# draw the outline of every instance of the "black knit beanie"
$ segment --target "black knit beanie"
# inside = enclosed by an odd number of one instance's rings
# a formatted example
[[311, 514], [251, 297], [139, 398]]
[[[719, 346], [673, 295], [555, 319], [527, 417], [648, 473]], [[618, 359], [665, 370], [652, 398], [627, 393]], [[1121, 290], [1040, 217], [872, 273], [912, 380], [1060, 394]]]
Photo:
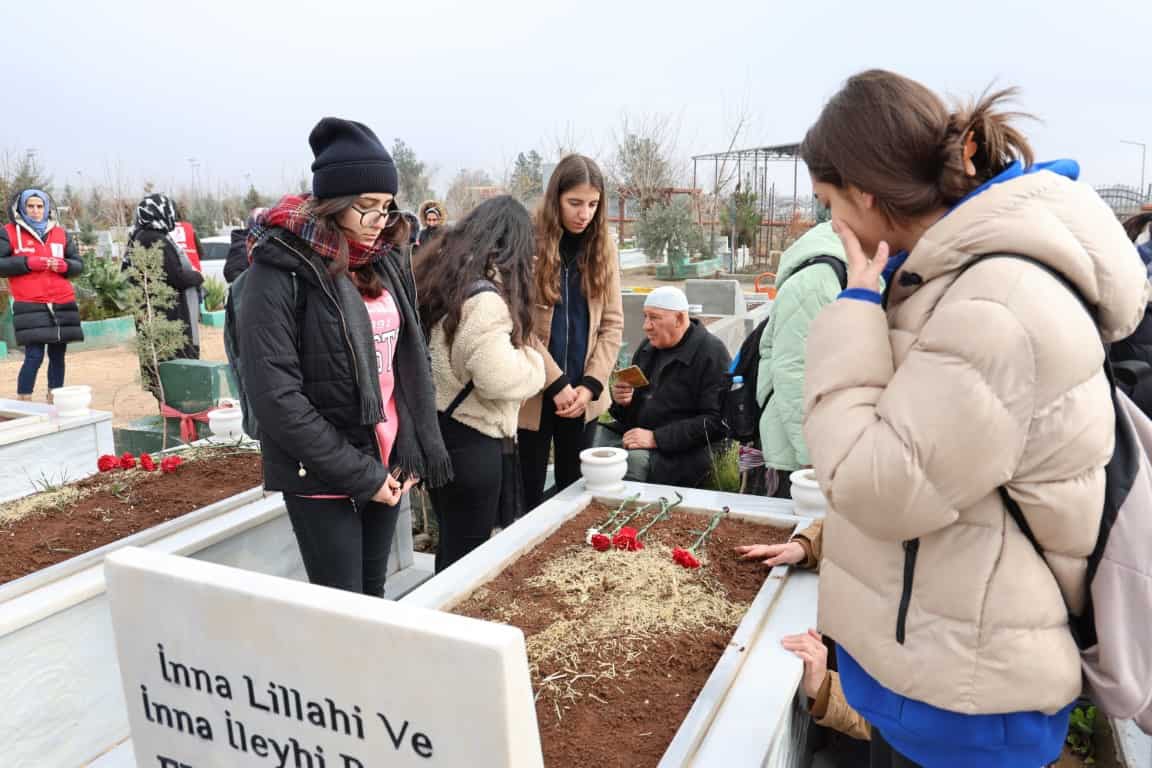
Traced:
[[309, 140], [315, 159], [311, 167], [313, 172], [312, 191], [315, 197], [323, 199], [374, 192], [396, 194], [398, 187], [397, 170], [392, 158], [373, 131], [362, 123], [326, 116], [312, 130]]

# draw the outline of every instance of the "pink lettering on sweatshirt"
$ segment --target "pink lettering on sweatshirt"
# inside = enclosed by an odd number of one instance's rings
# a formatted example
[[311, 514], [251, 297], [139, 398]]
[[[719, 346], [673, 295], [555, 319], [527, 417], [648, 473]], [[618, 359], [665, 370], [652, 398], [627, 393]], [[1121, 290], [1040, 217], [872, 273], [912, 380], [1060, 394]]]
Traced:
[[365, 302], [371, 322], [382, 401], [384, 405], [385, 420], [377, 424], [376, 432], [383, 463], [388, 466], [398, 429], [398, 421], [395, 397], [395, 381], [393, 367], [394, 353], [400, 327], [400, 316], [393, 298], [386, 289], [380, 297], [373, 299], [365, 296]]

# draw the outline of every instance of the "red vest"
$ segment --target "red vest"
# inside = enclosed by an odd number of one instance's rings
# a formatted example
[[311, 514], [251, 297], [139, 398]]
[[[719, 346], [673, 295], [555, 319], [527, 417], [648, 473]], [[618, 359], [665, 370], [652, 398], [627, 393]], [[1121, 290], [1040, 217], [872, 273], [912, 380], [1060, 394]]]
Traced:
[[[14, 301], [61, 304], [75, 301], [75, 294], [71, 282], [61, 274], [49, 270], [45, 271], [34, 271], [24, 275], [9, 278], [10, 290]], [[46, 242], [42, 242], [34, 235], [13, 223], [5, 225], [13, 257], [26, 257], [34, 256], [51, 257], [63, 260], [66, 251], [67, 235], [64, 229], [58, 225], [51, 228], [46, 234]]]
[[171, 233], [171, 235], [176, 244], [184, 249], [192, 265], [198, 272], [202, 272], [201, 265], [200, 255], [197, 250], [195, 233], [192, 225], [188, 222], [177, 222], [176, 226]]

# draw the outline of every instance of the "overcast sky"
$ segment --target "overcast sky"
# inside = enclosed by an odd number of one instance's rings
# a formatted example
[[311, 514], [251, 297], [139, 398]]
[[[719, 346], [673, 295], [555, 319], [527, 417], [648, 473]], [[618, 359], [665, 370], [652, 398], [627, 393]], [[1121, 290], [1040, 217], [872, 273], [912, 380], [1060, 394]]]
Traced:
[[[1139, 183], [1141, 150], [1120, 139], [1152, 143], [1152, 21], [1145, 2], [1111, 0], [1030, 2], [846, 2], [711, 0], [693, 3], [634, 0], [442, 2], [438, 0], [297, 3], [292, 0], [208, 0], [188, 3], [67, 0], [48, 4], [20, 3], [6, 9], [4, 117], [0, 122], [0, 151], [34, 149], [57, 183], [104, 183], [108, 167], [118, 163], [135, 184], [146, 177], [171, 190], [188, 186], [195, 157], [199, 183], [241, 190], [249, 177], [264, 193], [275, 193], [298, 180], [311, 161], [306, 135], [320, 116], [337, 115], [369, 123], [386, 143], [400, 136], [438, 171], [433, 182], [441, 194], [459, 167], [482, 168], [499, 177], [518, 152], [534, 148], [548, 154], [559, 138], [573, 137], [584, 152], [604, 157], [623, 114], [671, 114], [679, 127], [679, 147], [684, 156], [725, 148], [734, 117], [745, 103], [753, 124], [742, 145], [797, 141], [845, 76], [868, 67], [887, 67], [921, 80], [941, 92], [968, 96], [992, 81], [1022, 87], [1021, 106], [1044, 120], [1025, 126], [1041, 158], [1075, 157], [1091, 183]], [[778, 175], [790, 187], [791, 168]]]

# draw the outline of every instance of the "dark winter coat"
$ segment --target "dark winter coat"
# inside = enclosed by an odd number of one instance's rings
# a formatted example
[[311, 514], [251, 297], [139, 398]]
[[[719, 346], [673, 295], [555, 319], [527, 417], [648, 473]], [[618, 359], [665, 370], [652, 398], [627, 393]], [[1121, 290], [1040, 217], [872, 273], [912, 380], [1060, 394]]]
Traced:
[[186, 258], [182, 258], [175, 244], [162, 231], [150, 229], [141, 229], [136, 233], [134, 247], [145, 249], [159, 242], [163, 244], [163, 264], [166, 281], [177, 293], [172, 307], [165, 312], [168, 319], [183, 321], [186, 339], [185, 349], [177, 356], [184, 359], [199, 359], [199, 348], [193, 341], [192, 322], [200, 322], [198, 317], [192, 318], [192, 310], [185, 299], [184, 293], [187, 289], [201, 286], [204, 279], [200, 272], [191, 267]]
[[248, 401], [259, 425], [266, 489], [301, 495], [334, 494], [350, 496], [361, 503], [368, 501], [385, 482], [386, 470], [372, 426], [362, 424], [356, 365], [348, 332], [326, 264], [298, 239], [280, 229], [278, 236], [266, 238], [254, 251], [253, 263], [245, 277], [243, 301], [237, 302], [236, 317], [240, 354], [240, 374]]
[[246, 243], [248, 232], [248, 228], [241, 228], [230, 231], [231, 241], [223, 272], [226, 282], [230, 284], [249, 267], [249, 261]]
[[642, 428], [653, 431], [657, 447], [653, 452], [649, 482], [690, 487], [700, 486], [707, 481], [712, 467], [712, 450], [720, 448], [724, 433], [721, 414], [721, 398], [728, 383], [725, 374], [730, 363], [730, 357], [723, 343], [694, 318], [680, 344], [670, 349], [656, 349], [647, 341], [643, 342], [633, 355], [632, 362], [643, 370], [651, 385], [635, 390], [631, 404], [627, 408], [614, 403], [610, 411], [623, 429]]
[[[1152, 304], [1145, 308], [1144, 316], [1134, 332], [1128, 337], [1113, 343], [1110, 348], [1109, 356], [1117, 370], [1117, 379], [1123, 389], [1145, 413], [1152, 414]], [[1147, 271], [1152, 279], [1152, 242], [1146, 242], [1136, 248]]]
[[1143, 318], [1132, 335], [1111, 345], [1109, 356], [1116, 370], [1118, 382], [1131, 399], [1147, 414], [1152, 415], [1152, 305], [1146, 308]]
[[418, 247], [422, 246], [435, 237], [442, 231], [442, 225], [433, 228], [429, 227], [424, 227], [420, 229], [416, 237], [415, 245]]
[[[28, 267], [26, 256], [17, 254], [15, 245], [11, 242], [7, 227], [0, 227], [0, 277], [8, 277], [13, 296], [13, 320], [16, 342], [21, 345], [66, 342], [78, 342], [84, 339], [79, 311], [71, 286], [67, 282], [82, 273], [84, 266], [73, 239], [65, 233], [64, 258], [68, 269], [64, 274], [39, 272], [33, 273]], [[56, 302], [20, 300], [19, 282], [24, 280], [59, 281], [61, 288], [61, 301]], [[39, 238], [26, 227], [19, 232], [22, 238], [40, 244]]]

